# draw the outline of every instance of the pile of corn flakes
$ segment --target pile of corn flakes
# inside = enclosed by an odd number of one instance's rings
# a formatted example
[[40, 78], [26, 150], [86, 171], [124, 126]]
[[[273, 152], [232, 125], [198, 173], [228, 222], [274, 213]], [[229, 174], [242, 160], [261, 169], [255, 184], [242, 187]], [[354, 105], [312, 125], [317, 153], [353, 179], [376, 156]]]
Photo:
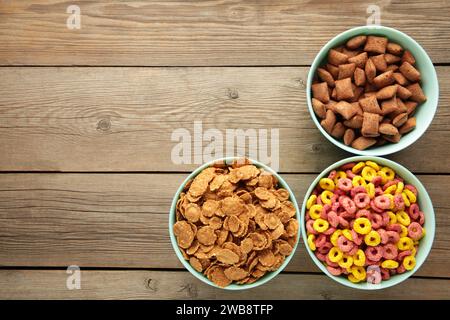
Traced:
[[200, 172], [195, 178], [187, 183], [177, 202], [176, 209], [176, 222], [173, 229], [179, 247], [184, 257], [195, 270], [202, 273], [210, 280], [222, 288], [232, 284], [250, 284], [262, 277], [268, 272], [277, 270], [292, 252], [297, 240], [299, 224], [296, 218], [296, 208], [289, 199], [289, 191], [279, 187], [277, 179], [271, 174], [245, 160], [228, 165], [224, 163], [216, 163]]

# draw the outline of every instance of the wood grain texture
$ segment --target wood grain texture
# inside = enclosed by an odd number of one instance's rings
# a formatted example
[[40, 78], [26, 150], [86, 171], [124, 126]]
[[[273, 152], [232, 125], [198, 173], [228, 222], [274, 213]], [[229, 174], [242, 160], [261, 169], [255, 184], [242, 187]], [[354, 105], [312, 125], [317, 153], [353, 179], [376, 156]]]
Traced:
[[348, 288], [341, 285], [323, 275], [281, 274], [266, 284], [256, 288], [243, 291], [230, 291], [214, 288], [200, 281], [185, 271], [81, 271], [81, 290], [69, 290], [65, 287], [68, 274], [63, 270], [0, 270], [0, 299], [7, 299], [216, 299], [231, 300], [250, 299], [254, 300], [263, 299], [311, 299], [315, 300], [332, 299], [360, 299], [364, 300], [375, 299], [450, 299], [450, 279], [429, 279], [411, 278], [397, 286], [382, 290], [365, 291]]
[[[180, 140], [172, 141], [171, 136], [175, 129], [186, 128], [194, 140], [202, 140], [194, 137], [194, 121], [199, 120], [203, 122], [203, 131], [216, 127], [224, 136], [227, 129], [279, 129], [280, 171], [285, 172], [319, 172], [328, 165], [348, 155], [327, 141], [315, 126], [307, 110], [304, 85], [308, 69], [300, 67], [149, 68], [44, 68], [0, 68], [0, 148], [3, 152], [0, 158], [0, 171], [18, 171], [192, 171], [197, 165], [174, 164], [171, 159], [171, 150]], [[440, 106], [432, 124], [424, 136], [411, 147], [391, 157], [417, 172], [450, 173], [450, 113], [446, 107], [450, 102], [450, 67], [437, 67], [441, 87]], [[203, 141], [204, 147], [210, 142]], [[199, 153], [192, 149], [193, 155]]]
[[[0, 65], [137, 65], [144, 66], [243, 65], [308, 65], [323, 45], [335, 35], [349, 28], [366, 24], [368, 15], [366, 11], [370, 1], [307, 1], [283, 0], [274, 2], [269, 0], [260, 1], [228, 0], [200, 1], [73, 1], [69, 3], [61, 0], [25, 0], [21, 1], [1, 1], [0, 6]], [[450, 63], [450, 52], [444, 47], [449, 41], [450, 22], [448, 16], [450, 5], [448, 1], [405, 1], [378, 1], [382, 24], [399, 29], [416, 39], [427, 51], [435, 63]], [[73, 4], [79, 5], [81, 10], [81, 30], [70, 30], [66, 27], [67, 7]]]
[[[173, 194], [185, 176], [178, 174], [2, 174], [0, 178], [0, 259], [0, 265], [9, 267], [20, 266], [62, 267], [70, 265], [85, 267], [164, 268], [183, 268], [175, 255], [169, 239], [168, 222], [168, 213]], [[450, 225], [450, 207], [447, 200], [450, 181], [444, 176], [419, 176], [429, 192], [435, 206], [437, 230], [432, 251], [426, 262], [416, 274], [423, 276], [438, 277], [450, 277], [449, 265], [450, 261], [450, 236], [448, 232]], [[306, 253], [302, 240], [297, 251], [286, 271], [305, 272], [320, 272]], [[313, 175], [285, 174], [285, 178], [292, 188], [301, 206], [303, 196], [313, 179]]]

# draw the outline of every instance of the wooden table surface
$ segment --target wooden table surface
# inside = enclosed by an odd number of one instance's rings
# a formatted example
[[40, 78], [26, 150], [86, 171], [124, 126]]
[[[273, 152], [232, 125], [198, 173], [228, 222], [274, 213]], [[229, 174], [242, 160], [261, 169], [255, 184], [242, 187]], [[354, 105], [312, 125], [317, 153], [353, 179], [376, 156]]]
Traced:
[[[414, 1], [376, 1], [381, 10], [381, 23], [408, 33], [422, 45], [435, 63], [440, 85], [439, 108], [431, 127], [417, 143], [401, 152], [389, 157], [405, 165], [418, 175], [428, 190], [435, 206], [437, 227], [434, 245], [429, 258], [416, 275], [400, 285], [383, 291], [363, 292], [346, 288], [329, 279], [311, 262], [302, 243], [284, 272], [266, 285], [245, 292], [230, 292], [209, 287], [186, 272], [173, 252], [168, 236], [168, 211], [174, 193], [181, 182], [197, 165], [176, 165], [171, 160], [171, 134], [177, 127], [192, 130], [194, 120], [202, 120], [204, 128], [280, 129], [280, 169], [301, 203], [306, 190], [316, 174], [332, 163], [349, 155], [339, 150], [321, 136], [308, 115], [305, 98], [305, 83], [309, 66], [315, 55], [330, 38], [346, 29], [366, 23], [368, 1], [252, 1], [230, 0], [198, 1], [4, 1], [0, 5], [0, 298], [135, 299], [213, 298], [236, 299], [248, 298], [327, 299], [351, 298], [372, 299], [379, 298], [450, 299], [450, 160], [450, 47], [450, 0]], [[69, 30], [66, 26], [67, 8], [72, 3], [81, 8], [81, 30]], [[66, 267], [77, 264], [81, 269], [81, 290], [68, 290]]]

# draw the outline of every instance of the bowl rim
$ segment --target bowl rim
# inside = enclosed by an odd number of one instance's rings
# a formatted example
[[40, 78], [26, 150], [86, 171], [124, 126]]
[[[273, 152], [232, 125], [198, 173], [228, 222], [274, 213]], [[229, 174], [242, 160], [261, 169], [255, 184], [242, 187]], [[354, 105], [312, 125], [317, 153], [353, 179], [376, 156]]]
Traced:
[[[262, 285], [273, 279], [288, 265], [292, 258], [296, 253], [298, 245], [300, 241], [301, 233], [300, 220], [300, 210], [294, 193], [285, 180], [277, 172], [267, 165], [248, 157], [232, 156], [228, 157], [221, 157], [207, 162], [198, 167], [185, 178], [178, 188], [173, 198], [169, 213], [169, 234], [172, 246], [178, 258], [185, 268], [195, 277], [208, 285], [221, 289], [234, 291], [239, 290], [244, 290], [254, 288]], [[201, 171], [215, 163], [221, 161], [229, 163], [235, 160], [241, 160], [244, 158], [248, 160], [257, 167], [269, 172], [277, 178], [280, 186], [288, 191], [290, 196], [289, 199], [293, 204], [296, 210], [296, 218], [299, 224], [296, 242], [291, 254], [287, 256], [281, 266], [276, 271], [267, 272], [264, 276], [253, 283], [249, 284], [231, 284], [225, 287], [221, 287], [212, 282], [204, 275], [196, 271], [184, 258], [179, 248], [173, 231], [173, 226], [176, 218], [176, 204], [183, 189], [187, 182], [196, 177]]]
[[[316, 126], [322, 134], [332, 143], [336, 146], [346, 151], [357, 155], [372, 156], [380, 156], [392, 154], [400, 151], [408, 147], [420, 139], [430, 126], [433, 120], [438, 107], [439, 97], [439, 84], [435, 68], [430, 58], [427, 53], [420, 44], [407, 34], [394, 28], [378, 25], [372, 25], [368, 26], [358, 26], [344, 31], [338, 34], [328, 41], [320, 50], [315, 57], [308, 73], [306, 88], [306, 97], [308, 109], [311, 117]], [[343, 39], [352, 37], [355, 31], [374, 33], [382, 33], [386, 31], [394, 33], [408, 41], [419, 51], [421, 51], [424, 58], [423, 62], [429, 66], [432, 80], [435, 84], [436, 96], [436, 101], [428, 108], [432, 114], [430, 120], [422, 123], [420, 129], [416, 128], [418, 131], [416, 138], [401, 143], [393, 144], [393, 148], [381, 149], [378, 147], [374, 147], [364, 150], [359, 150], [347, 145], [333, 137], [324, 130], [320, 124], [316, 116], [312, 107], [312, 101], [311, 88], [315, 73], [323, 58], [319, 60], [323, 53], [328, 51], [335, 46], [335, 42], [343, 41]]]
[[[352, 156], [336, 162], [330, 165], [319, 174], [315, 178], [308, 189], [305, 195], [301, 210], [300, 226], [303, 242], [309, 255], [319, 269], [327, 275], [328, 277], [341, 284], [352, 288], [364, 290], [377, 290], [389, 288], [404, 281], [414, 274], [423, 264], [426, 260], [432, 248], [434, 240], [436, 226], [434, 208], [430, 197], [426, 189], [418, 178], [410, 171], [405, 167], [398, 163], [385, 158], [373, 156]], [[312, 252], [308, 245], [305, 221], [306, 207], [306, 203], [315, 186], [317, 185], [320, 179], [333, 170], [345, 164], [352, 162], [359, 162], [362, 161], [373, 161], [380, 164], [392, 167], [398, 167], [406, 173], [407, 177], [403, 176], [402, 177], [421, 191], [420, 197], [430, 204], [430, 212], [427, 218], [427, 231], [426, 236], [432, 238], [428, 246], [420, 249], [426, 251], [422, 261], [418, 262], [413, 270], [395, 276], [388, 280], [383, 281], [379, 284], [361, 283], [353, 283], [344, 277], [332, 275], [326, 268], [324, 264]]]

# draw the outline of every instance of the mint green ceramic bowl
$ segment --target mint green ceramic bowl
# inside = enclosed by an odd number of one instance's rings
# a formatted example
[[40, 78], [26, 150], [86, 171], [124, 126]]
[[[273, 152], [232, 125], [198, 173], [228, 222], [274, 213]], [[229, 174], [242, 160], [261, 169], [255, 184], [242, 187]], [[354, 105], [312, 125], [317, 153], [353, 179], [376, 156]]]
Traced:
[[[305, 196], [301, 212], [301, 232], [306, 249], [314, 262], [322, 271], [332, 279], [344, 285], [352, 288], [369, 290], [382, 289], [390, 287], [400, 283], [408, 278], [416, 272], [425, 261], [432, 247], [435, 233], [435, 217], [432, 202], [426, 190], [418, 178], [407, 169], [400, 164], [384, 158], [368, 156], [355, 156], [337, 162], [327, 168], [318, 175], [309, 188]], [[335, 170], [345, 164], [352, 162], [369, 161], [373, 161], [382, 166], [387, 166], [391, 168], [408, 183], [414, 185], [418, 191], [418, 197], [417, 202], [420, 208], [424, 213], [425, 217], [425, 222], [424, 227], [426, 230], [426, 236], [420, 240], [419, 247], [416, 257], [416, 265], [414, 269], [401, 274], [395, 275], [389, 279], [385, 280], [378, 284], [365, 283], [353, 283], [343, 276], [335, 276], [329, 273], [325, 266], [314, 254], [309, 248], [307, 241], [307, 234], [305, 225], [306, 203], [313, 190], [318, 183], [320, 179], [328, 175], [330, 171]]]
[[[413, 39], [407, 35], [395, 29], [382, 26], [361, 26], [346, 31], [338, 35], [329, 41], [320, 51], [315, 58], [310, 69], [307, 81], [307, 103], [310, 114], [315, 124], [323, 135], [334, 144], [342, 149], [355, 154], [362, 155], [380, 156], [395, 153], [411, 145], [423, 135], [431, 123], [436, 111], [438, 103], [439, 89], [438, 81], [435, 69], [431, 60], [423, 48]], [[317, 68], [324, 64], [329, 50], [339, 45], [343, 44], [351, 38], [358, 35], [378, 35], [388, 37], [390, 41], [398, 43], [405, 49], [410, 51], [416, 59], [416, 66], [421, 73], [422, 79], [421, 85], [424, 92], [427, 97], [427, 101], [418, 106], [415, 115], [417, 123], [416, 128], [412, 131], [404, 135], [398, 143], [389, 143], [382, 146], [372, 147], [366, 150], [358, 150], [346, 145], [342, 142], [329, 135], [322, 127], [318, 119], [313, 110], [311, 100], [312, 96], [311, 91], [311, 87]]]
[[[224, 161], [227, 163], [231, 163], [235, 160], [240, 159], [239, 157], [226, 157], [228, 158], [217, 159], [207, 163], [199, 167], [190, 174], [181, 184], [174, 196], [170, 210], [169, 221], [169, 231], [171, 243], [176, 254], [183, 266], [194, 276], [206, 284], [222, 289], [233, 290], [241, 290], [253, 288], [262, 285], [276, 277], [287, 265], [296, 251], [300, 236], [300, 227], [297, 237], [297, 241], [291, 254], [285, 258], [285, 260], [278, 270], [266, 273], [262, 278], [251, 284], [244, 284], [240, 285], [236, 284], [232, 284], [224, 288], [219, 287], [201, 273], [196, 271], [184, 258], [178, 246], [173, 230], [173, 226], [176, 221], [176, 204], [183, 189], [187, 182], [194, 178], [204, 169], [210, 166], [217, 161]], [[275, 176], [279, 180], [279, 185], [287, 190], [290, 196], [289, 200], [292, 202], [296, 210], [296, 218], [300, 223], [300, 211], [296, 200], [294, 194], [288, 185], [282, 177], [272, 169], [266, 165], [254, 160], [250, 159], [251, 163], [260, 168], [261, 168]]]

